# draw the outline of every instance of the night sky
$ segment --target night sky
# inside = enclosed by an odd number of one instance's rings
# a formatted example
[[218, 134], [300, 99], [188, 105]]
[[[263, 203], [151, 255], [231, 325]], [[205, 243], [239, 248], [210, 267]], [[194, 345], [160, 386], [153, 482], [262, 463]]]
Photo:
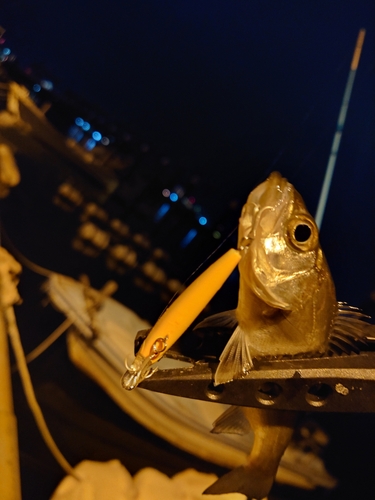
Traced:
[[[187, 184], [194, 175], [201, 178], [196, 194], [209, 219], [225, 212], [232, 200], [244, 201], [249, 192], [273, 170], [279, 170], [302, 194], [310, 211], [315, 213], [358, 32], [364, 27], [367, 31], [347, 116], [329, 199], [321, 231], [321, 241], [336, 284], [338, 300], [365, 307], [375, 286], [375, 3], [371, 0], [105, 0], [66, 0], [62, 2], [42, 0], [7, 0], [0, 10], [0, 25], [6, 29], [6, 42], [23, 66], [40, 65], [59, 90], [70, 90], [103, 109], [113, 120], [121, 122], [129, 132], [170, 158], [181, 184]], [[341, 460], [333, 474], [340, 475], [344, 492], [351, 481], [351, 472], [365, 492], [373, 491], [372, 464], [365, 456], [373, 453], [374, 433], [373, 415], [332, 415], [324, 416], [333, 436], [332, 456]], [[26, 325], [21, 322], [20, 329], [26, 331]], [[24, 306], [37, 309], [34, 303]], [[42, 255], [38, 264], [44, 265]]]
[[273, 169], [281, 171], [301, 192], [311, 212], [315, 212], [356, 40], [360, 28], [366, 28], [367, 32], [350, 104], [330, 195], [321, 233], [322, 243], [336, 283], [339, 299], [362, 305], [375, 287], [375, 245], [373, 188], [375, 184], [374, 153], [375, 107], [374, 44], [375, 4], [370, 0], [317, 0], [313, 2], [261, 0], [246, 1], [190, 0], [108, 1], [67, 0], [61, 2], [9, 0], [1, 10], [1, 23], [7, 30], [7, 40], [23, 66], [38, 63], [48, 70], [56, 87], [73, 91], [99, 106], [126, 126], [129, 131], [165, 152], [174, 162], [182, 184], [199, 173], [201, 202], [210, 214], [224, 211], [232, 199], [243, 201], [248, 192]]

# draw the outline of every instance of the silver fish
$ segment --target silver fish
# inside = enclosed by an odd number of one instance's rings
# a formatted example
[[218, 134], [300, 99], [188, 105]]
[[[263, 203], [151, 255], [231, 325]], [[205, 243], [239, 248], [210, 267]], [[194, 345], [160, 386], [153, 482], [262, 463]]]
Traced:
[[215, 375], [215, 385], [222, 384], [242, 377], [253, 368], [253, 358], [276, 358], [284, 356], [304, 357], [324, 354], [333, 351], [349, 352], [357, 349], [354, 343], [366, 337], [368, 324], [363, 321], [365, 317], [359, 310], [337, 301], [334, 284], [327, 262], [320, 246], [318, 230], [314, 220], [307, 210], [301, 196], [290, 183], [277, 172], [273, 172], [267, 179], [250, 193], [239, 220], [238, 245], [243, 254], [239, 267], [240, 279], [237, 309], [210, 316], [198, 325], [195, 329], [232, 327], [234, 331], [220, 357], [220, 362]]
[[[304, 357], [326, 354], [330, 351], [340, 353], [358, 350], [357, 342], [364, 342], [369, 327], [360, 311], [337, 302], [334, 284], [327, 262], [320, 246], [318, 230], [314, 220], [307, 210], [301, 196], [289, 182], [275, 171], [267, 179], [250, 193], [239, 220], [238, 247], [243, 253], [239, 266], [240, 276], [238, 302], [236, 310], [217, 314], [201, 322], [196, 328], [233, 326], [234, 331], [220, 357], [220, 362], [215, 374], [215, 385], [222, 384], [245, 376], [253, 367], [253, 358], [276, 358], [285, 356]], [[228, 473], [207, 489], [205, 493], [216, 494], [235, 492], [245, 493], [250, 499], [260, 499], [267, 495], [273, 483], [279, 462], [291, 438], [297, 417], [297, 413], [265, 409], [242, 409], [255, 434], [255, 444], [245, 465]], [[238, 413], [229, 411], [216, 427], [215, 432], [225, 431], [225, 427], [233, 427], [233, 416]]]

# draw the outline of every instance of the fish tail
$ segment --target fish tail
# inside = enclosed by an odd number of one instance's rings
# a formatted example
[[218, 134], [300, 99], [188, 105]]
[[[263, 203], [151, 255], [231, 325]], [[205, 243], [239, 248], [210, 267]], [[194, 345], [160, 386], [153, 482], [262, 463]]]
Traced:
[[232, 470], [220, 478], [203, 492], [203, 494], [219, 495], [226, 493], [233, 493], [237, 492], [246, 495], [248, 500], [260, 500], [266, 497], [271, 489], [274, 481], [274, 475], [266, 472], [267, 471], [241, 466]]
[[245, 375], [252, 369], [253, 365], [249, 348], [248, 346], [245, 332], [239, 327], [239, 326], [238, 325], [229, 340], [220, 357], [220, 362], [216, 371], [214, 383], [217, 385], [229, 382], [235, 379], [241, 378]]

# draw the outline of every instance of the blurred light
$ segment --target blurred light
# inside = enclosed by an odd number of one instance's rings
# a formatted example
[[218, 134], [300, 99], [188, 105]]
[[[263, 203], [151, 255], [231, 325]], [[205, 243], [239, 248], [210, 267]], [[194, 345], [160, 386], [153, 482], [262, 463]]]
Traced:
[[11, 51], [9, 48], [4, 48], [3, 50], [3, 54], [7, 56], [10, 55]]
[[75, 124], [80, 127], [82, 127], [84, 123], [84, 121], [81, 117], [77, 117], [75, 120]]
[[182, 186], [178, 185], [176, 186], [175, 187], [175, 191], [180, 198], [184, 195], [185, 191], [184, 193], [184, 188]]
[[212, 236], [216, 239], [220, 239], [222, 235], [221, 234], [219, 231], [215, 230], [212, 235], [214, 235]]
[[42, 87], [38, 84], [34, 84], [33, 86], [33, 90], [36, 92], [40, 92], [41, 88]]
[[68, 136], [78, 142], [83, 138], [84, 134], [82, 130], [75, 125], [73, 125], [69, 128], [68, 132]]
[[195, 229], [191, 229], [185, 236], [182, 240], [180, 244], [181, 247], [184, 248], [195, 238], [197, 234], [197, 230]]
[[85, 144], [85, 149], [88, 149], [86, 150], [91, 151], [96, 145], [96, 141], [94, 139], [90, 138], [89, 138]]
[[183, 197], [181, 201], [182, 201], [182, 203], [186, 208], [191, 209], [192, 207], [192, 205], [188, 198], [184, 197]]
[[48, 90], [52, 90], [53, 88], [53, 83], [51, 81], [47, 80], [41, 80], [41, 85], [44, 89]]
[[91, 125], [87, 122], [83, 122], [82, 127], [82, 128], [84, 131], [88, 131], [90, 129]]
[[193, 196], [191, 196], [188, 198], [190, 203], [193, 204], [196, 202], [196, 198]]
[[96, 131], [95, 130], [92, 134], [92, 138], [96, 141], [100, 141], [102, 138], [102, 136], [100, 132]]
[[193, 209], [195, 213], [200, 213], [202, 209], [200, 205], [194, 205]]
[[154, 219], [156, 222], [160, 221], [169, 210], [170, 209], [170, 205], [168, 203], [164, 203], [158, 210], [155, 215]]
[[202, 226], [207, 224], [207, 218], [203, 216], [201, 216], [198, 220], [199, 224], [202, 225]]
[[104, 136], [103, 138], [102, 136], [101, 143], [105, 146], [109, 145], [110, 141], [109, 138]]
[[170, 195], [171, 194], [169, 189], [163, 189], [162, 194], [164, 197], [169, 197]]
[[178, 200], [178, 196], [177, 193], [172, 192], [169, 197], [172, 202], [176, 202]]

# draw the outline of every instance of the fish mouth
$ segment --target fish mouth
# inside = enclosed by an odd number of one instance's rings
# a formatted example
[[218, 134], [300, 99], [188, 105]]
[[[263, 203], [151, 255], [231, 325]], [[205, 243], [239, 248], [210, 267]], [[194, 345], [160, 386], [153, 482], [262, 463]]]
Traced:
[[[268, 252], [273, 252], [278, 250], [265, 248], [265, 240], [280, 245], [280, 249], [284, 239], [279, 235], [283, 233], [283, 223], [290, 217], [290, 213], [293, 208], [294, 194], [294, 187], [278, 172], [273, 172], [267, 179], [251, 192], [241, 214], [239, 229], [239, 247], [243, 254], [243, 258], [239, 265], [239, 269], [244, 281], [260, 299], [274, 309], [289, 310], [289, 304], [276, 291], [275, 284], [279, 274], [269, 260]], [[275, 240], [269, 239], [269, 235], [276, 235]]]
[[277, 206], [284, 197], [285, 193], [288, 189], [290, 185], [286, 178], [282, 177], [282, 175], [276, 171], [271, 173], [267, 180], [260, 185], [263, 187], [263, 192], [260, 200], [260, 203], [264, 206], [268, 205], [273, 206]]
[[275, 171], [271, 173], [266, 181], [267, 182], [271, 185], [269, 186], [275, 185], [279, 185], [288, 181], [277, 171]]
[[[258, 230], [264, 230], [270, 229], [262, 226], [265, 225], [265, 221], [275, 221], [279, 219], [281, 214], [285, 208], [289, 206], [293, 195], [293, 190], [291, 184], [278, 172], [276, 171], [271, 173], [268, 178], [251, 192], [243, 208], [239, 222], [238, 241], [238, 248], [242, 250], [246, 249], [256, 237]], [[264, 217], [266, 212], [274, 212], [272, 217]]]

